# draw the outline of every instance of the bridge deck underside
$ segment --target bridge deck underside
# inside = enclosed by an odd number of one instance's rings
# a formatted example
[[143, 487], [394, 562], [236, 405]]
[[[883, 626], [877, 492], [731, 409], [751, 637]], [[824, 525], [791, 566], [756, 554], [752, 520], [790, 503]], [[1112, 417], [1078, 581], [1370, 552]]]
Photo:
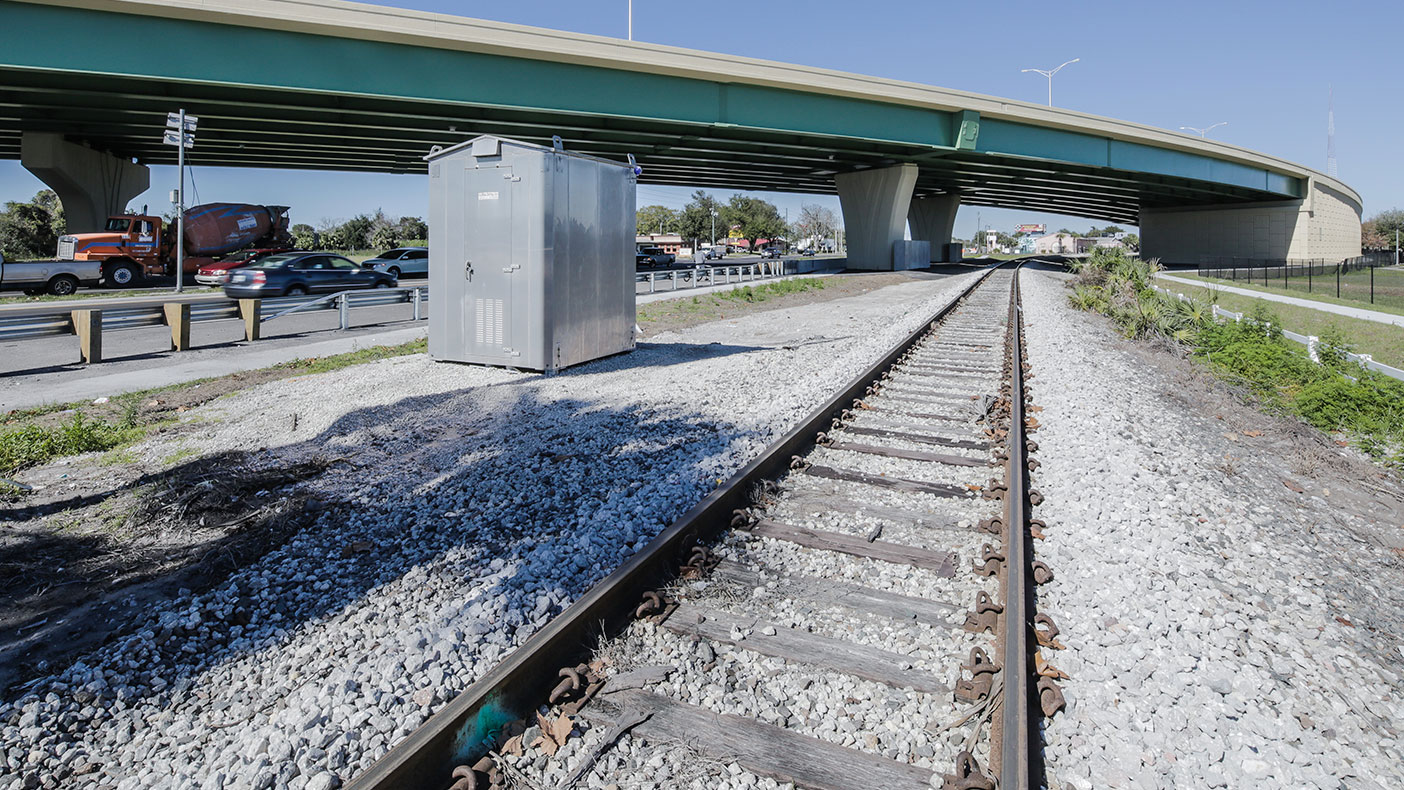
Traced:
[[833, 177], [838, 172], [910, 162], [920, 165], [916, 195], [959, 193], [964, 204], [1040, 210], [1134, 224], [1142, 207], [1183, 206], [1282, 199], [1284, 195], [1229, 184], [985, 152], [945, 150], [888, 141], [747, 127], [575, 112], [564, 112], [185, 81], [0, 67], [0, 157], [18, 159], [23, 131], [61, 132], [70, 140], [149, 164], [174, 165], [176, 149], [160, 142], [167, 112], [182, 106], [202, 119], [191, 161], [200, 165], [405, 173], [425, 172], [422, 158], [433, 145], [448, 146], [485, 132], [544, 144], [559, 134], [571, 149], [619, 160], [632, 153], [644, 168], [640, 183], [827, 194], [835, 193]]

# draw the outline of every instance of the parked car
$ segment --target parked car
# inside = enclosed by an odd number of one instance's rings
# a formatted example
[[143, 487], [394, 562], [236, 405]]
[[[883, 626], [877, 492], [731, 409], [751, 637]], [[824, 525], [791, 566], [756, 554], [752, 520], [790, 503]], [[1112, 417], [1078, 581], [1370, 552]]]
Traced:
[[233, 254], [228, 259], [202, 265], [196, 270], [195, 279], [199, 284], [219, 286], [223, 284], [228, 278], [229, 272], [234, 269], [244, 267], [274, 254], [289, 252], [284, 249], [252, 249]]
[[224, 286], [225, 296], [232, 298], [264, 298], [287, 295], [334, 292], [343, 290], [393, 287], [398, 284], [396, 278], [385, 272], [365, 268], [341, 256], [311, 252], [293, 252], [271, 255], [250, 265], [233, 270]]
[[658, 247], [642, 247], [637, 250], [636, 257], [636, 264], [642, 266], [668, 266], [676, 263], [676, 256], [672, 253], [668, 253]]
[[363, 267], [385, 272], [397, 278], [405, 275], [428, 276], [429, 250], [425, 247], [403, 247], [390, 250], [363, 262]]

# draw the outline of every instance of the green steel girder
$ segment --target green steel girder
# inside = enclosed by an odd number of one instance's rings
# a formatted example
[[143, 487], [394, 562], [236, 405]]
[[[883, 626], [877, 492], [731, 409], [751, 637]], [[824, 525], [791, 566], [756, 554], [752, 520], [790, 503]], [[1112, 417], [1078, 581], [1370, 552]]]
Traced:
[[[1141, 207], [1290, 199], [1305, 191], [1302, 178], [1198, 154], [1112, 139], [1101, 135], [986, 117], [972, 110], [952, 112], [811, 92], [454, 50], [0, 0], [0, 28], [17, 31], [0, 51], [0, 157], [18, 158], [21, 131], [51, 131], [140, 162], [173, 165], [175, 150], [159, 143], [166, 112], [180, 106], [203, 118], [192, 160], [211, 165], [423, 173], [422, 157], [432, 145], [451, 145], [482, 132], [541, 142], [561, 133], [572, 149], [618, 159], [633, 153], [644, 167], [641, 183], [831, 193], [835, 173], [912, 161], [920, 166], [916, 194], [958, 193], [971, 205], [1014, 205], [1134, 223]], [[114, 46], [129, 41], [176, 41], [199, 57], [171, 57], [168, 46]]]

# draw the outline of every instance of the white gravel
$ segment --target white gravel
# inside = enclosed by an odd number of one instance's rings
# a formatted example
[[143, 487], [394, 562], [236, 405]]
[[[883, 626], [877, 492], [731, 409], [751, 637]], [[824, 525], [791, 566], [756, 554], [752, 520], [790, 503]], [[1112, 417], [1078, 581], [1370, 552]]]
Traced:
[[[1355, 483], [1331, 481], [1331, 469], [1301, 475], [1267, 438], [1251, 445], [1242, 430], [1272, 421], [1233, 427], [1196, 403], [1205, 397], [1132, 356], [1101, 318], [1072, 311], [1059, 278], [1032, 272], [1024, 277], [1023, 290], [1035, 401], [1042, 406], [1036, 486], [1047, 498], [1035, 515], [1048, 520], [1047, 538], [1035, 547], [1057, 576], [1039, 591], [1039, 608], [1055, 617], [1069, 650], [1044, 654], [1072, 677], [1063, 685], [1070, 704], [1047, 728], [1049, 769], [1053, 788], [1404, 788], [1404, 678], [1401, 673], [1404, 578], [1398, 557], [1380, 543], [1398, 540], [1403, 517], [1393, 499], [1372, 509], [1348, 507], [1341, 494]], [[1307, 492], [1296, 494], [1282, 480], [1298, 481]], [[1236, 471], [1226, 472], [1226, 454], [1236, 458]]]
[[[0, 790], [35, 787], [327, 788], [357, 773], [777, 436], [965, 285], [972, 274], [939, 281], [914, 281], [857, 297], [751, 315], [652, 338], [633, 353], [548, 377], [402, 358], [259, 386], [189, 413], [202, 434], [185, 442], [201, 452], [264, 449], [283, 462], [319, 454], [344, 461], [309, 487], [330, 505], [316, 525], [215, 588], [154, 610], [128, 634], [0, 703]], [[242, 626], [227, 622], [234, 608], [247, 608], [253, 621]]]

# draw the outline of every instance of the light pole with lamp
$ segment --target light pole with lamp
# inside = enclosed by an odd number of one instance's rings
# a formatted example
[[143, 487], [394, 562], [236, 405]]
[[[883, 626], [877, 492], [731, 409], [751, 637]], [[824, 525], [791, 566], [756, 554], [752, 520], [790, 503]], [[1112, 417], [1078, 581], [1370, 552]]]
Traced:
[[1035, 72], [1045, 76], [1048, 80], [1048, 106], [1052, 107], [1051, 94], [1051, 82], [1054, 75], [1065, 66], [1081, 61], [1079, 57], [1066, 62], [1051, 70], [1031, 69], [1022, 69], [1020, 73]]
[[1179, 127], [1180, 129], [1198, 133], [1202, 139], [1206, 137], [1208, 132], [1220, 126], [1227, 125], [1229, 122], [1220, 122], [1203, 129], [1193, 127], [1183, 126]]

